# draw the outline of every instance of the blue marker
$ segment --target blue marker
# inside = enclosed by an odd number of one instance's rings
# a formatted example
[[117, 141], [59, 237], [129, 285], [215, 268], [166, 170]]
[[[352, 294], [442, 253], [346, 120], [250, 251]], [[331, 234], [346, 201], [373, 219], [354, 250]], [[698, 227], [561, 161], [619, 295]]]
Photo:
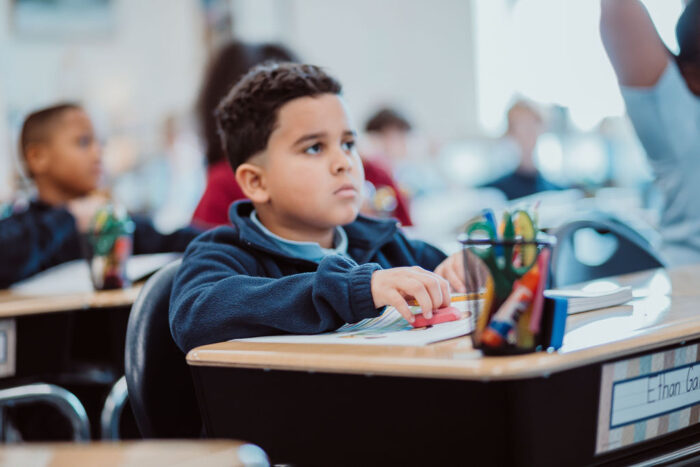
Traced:
[[[485, 220], [492, 228], [495, 236], [494, 241], [498, 241], [498, 230], [496, 221], [492, 209], [485, 209], [481, 212]], [[494, 254], [496, 258], [504, 258], [504, 250], [503, 245], [494, 245]]]

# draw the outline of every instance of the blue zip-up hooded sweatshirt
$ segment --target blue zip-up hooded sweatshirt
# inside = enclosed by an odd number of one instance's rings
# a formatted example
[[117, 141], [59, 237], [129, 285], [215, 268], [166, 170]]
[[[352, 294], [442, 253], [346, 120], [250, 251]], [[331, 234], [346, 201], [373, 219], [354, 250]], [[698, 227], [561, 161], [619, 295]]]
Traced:
[[374, 220], [361, 216], [354, 222], [344, 227], [348, 237], [348, 254], [352, 259], [336, 254], [327, 256], [319, 263], [289, 256], [249, 219], [254, 206], [248, 201], [239, 201], [231, 206], [230, 215], [233, 226], [218, 227], [199, 236], [188, 247], [173, 284], [169, 313], [170, 327], [176, 343], [185, 352], [197, 346], [238, 338], [291, 333], [310, 334], [332, 331], [342, 325], [378, 315], [381, 310], [375, 309], [371, 291], [371, 274], [378, 269], [417, 265], [431, 271], [445, 259], [445, 254], [427, 243], [408, 239], [398, 230], [395, 221]]

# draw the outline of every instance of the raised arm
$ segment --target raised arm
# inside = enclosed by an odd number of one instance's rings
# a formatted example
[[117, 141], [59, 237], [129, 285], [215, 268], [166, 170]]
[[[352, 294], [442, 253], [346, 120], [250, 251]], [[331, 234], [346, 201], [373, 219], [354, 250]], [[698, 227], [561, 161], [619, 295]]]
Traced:
[[655, 85], [665, 69], [671, 55], [664, 45], [655, 28], [647, 10], [639, 0], [601, 0], [600, 34], [606, 51], [617, 75], [619, 83], [624, 86], [649, 87]]

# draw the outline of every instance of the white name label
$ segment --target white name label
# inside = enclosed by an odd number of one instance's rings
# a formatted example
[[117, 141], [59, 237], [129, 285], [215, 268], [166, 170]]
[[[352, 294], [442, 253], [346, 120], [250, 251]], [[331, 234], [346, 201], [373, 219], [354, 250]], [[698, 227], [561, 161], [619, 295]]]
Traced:
[[696, 363], [674, 369], [614, 383], [610, 422], [610, 428], [613, 429], [623, 425], [656, 417], [700, 403], [700, 364]]
[[700, 344], [694, 343], [602, 365], [601, 374], [596, 451], [597, 455], [653, 439], [700, 423]]

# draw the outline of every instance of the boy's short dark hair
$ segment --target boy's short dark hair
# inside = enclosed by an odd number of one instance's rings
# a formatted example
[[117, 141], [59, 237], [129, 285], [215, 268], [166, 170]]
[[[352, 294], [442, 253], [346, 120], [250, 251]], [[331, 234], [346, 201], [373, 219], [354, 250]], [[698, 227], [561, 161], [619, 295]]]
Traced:
[[369, 133], [380, 133], [390, 128], [395, 128], [404, 131], [411, 131], [411, 125], [407, 118], [398, 111], [390, 108], [383, 108], [374, 114], [367, 122], [364, 130]]
[[255, 67], [248, 72], [223, 99], [217, 108], [215, 113], [222, 145], [230, 164], [234, 171], [252, 156], [266, 148], [270, 136], [276, 124], [278, 110], [289, 101], [303, 97], [312, 97], [324, 94], [341, 94], [342, 85], [318, 66], [285, 62], [286, 63], [264, 63]]
[[[68, 110], [83, 108], [79, 104], [71, 102], [63, 102], [33, 112], [28, 115], [24, 121], [21, 130], [19, 140], [19, 153], [22, 161], [29, 172], [26, 162], [26, 151], [31, 144], [45, 141], [49, 135], [49, 129], [64, 112]], [[33, 174], [28, 173], [30, 177]]]

